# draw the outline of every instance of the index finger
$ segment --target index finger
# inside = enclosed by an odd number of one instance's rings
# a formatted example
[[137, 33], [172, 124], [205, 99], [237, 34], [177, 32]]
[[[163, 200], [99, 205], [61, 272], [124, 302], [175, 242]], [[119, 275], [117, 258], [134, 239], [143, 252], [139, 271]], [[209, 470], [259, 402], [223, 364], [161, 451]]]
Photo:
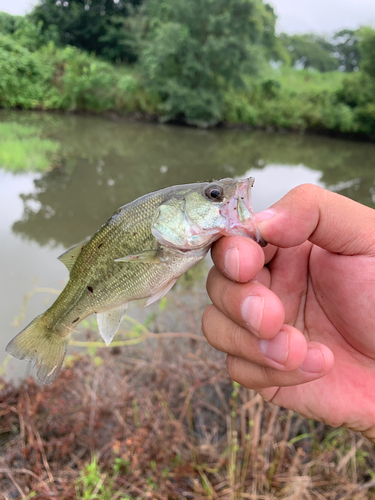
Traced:
[[260, 271], [264, 265], [265, 258], [263, 250], [256, 242], [249, 238], [237, 236], [231, 237], [222, 237], [212, 246], [211, 254], [215, 265], [223, 275], [238, 282], [247, 282], [254, 278]]

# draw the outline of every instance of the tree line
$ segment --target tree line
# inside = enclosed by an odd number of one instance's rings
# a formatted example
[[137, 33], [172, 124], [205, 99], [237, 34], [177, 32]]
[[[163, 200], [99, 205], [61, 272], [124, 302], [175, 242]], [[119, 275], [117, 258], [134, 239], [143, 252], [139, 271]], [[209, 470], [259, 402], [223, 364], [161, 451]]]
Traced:
[[[324, 129], [375, 136], [375, 31], [370, 28], [340, 31], [329, 38], [311, 34], [295, 35], [275, 34], [276, 16], [271, 6], [261, 0], [130, 0], [40, 0], [28, 16], [22, 17], [0, 13], [0, 106], [49, 109], [85, 109], [96, 111], [111, 109], [126, 112], [139, 111], [157, 116], [165, 122], [172, 119], [202, 126], [212, 125], [225, 121], [263, 127], [302, 129]], [[295, 85], [289, 85], [292, 77]]]

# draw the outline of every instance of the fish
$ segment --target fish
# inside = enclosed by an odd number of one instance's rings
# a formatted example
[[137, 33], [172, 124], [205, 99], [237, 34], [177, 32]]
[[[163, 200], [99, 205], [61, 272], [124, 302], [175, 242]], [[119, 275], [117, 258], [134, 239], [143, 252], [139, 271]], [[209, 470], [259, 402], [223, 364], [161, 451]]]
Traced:
[[146, 306], [151, 304], [164, 296], [172, 287], [178, 278], [194, 265], [203, 259], [214, 242], [223, 235], [240, 235], [249, 237], [264, 245], [256, 224], [251, 202], [251, 189], [254, 183], [254, 177], [241, 180], [227, 178], [216, 181], [172, 186], [145, 195], [119, 208], [90, 239], [71, 248], [58, 257], [70, 273], [68, 283], [51, 307], [38, 316], [6, 345], [6, 352], [18, 359], [27, 361], [37, 368], [36, 376], [41, 383], [49, 384], [54, 381], [61, 369], [71, 333], [83, 319], [96, 312], [99, 332], [108, 346], [117, 332], [130, 301], [147, 298]]

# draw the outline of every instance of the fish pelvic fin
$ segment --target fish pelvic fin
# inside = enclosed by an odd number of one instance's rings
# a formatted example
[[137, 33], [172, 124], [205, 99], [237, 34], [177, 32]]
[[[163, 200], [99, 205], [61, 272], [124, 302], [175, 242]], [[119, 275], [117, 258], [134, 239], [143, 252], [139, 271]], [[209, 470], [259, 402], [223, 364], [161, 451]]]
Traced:
[[128, 304], [129, 303], [124, 303], [124, 304], [106, 311], [97, 314], [97, 318], [98, 326], [100, 334], [105, 342], [107, 346], [111, 343], [120, 326], [122, 320], [125, 314]]
[[44, 325], [43, 315], [36, 318], [9, 343], [6, 348], [7, 353], [18, 359], [29, 361], [31, 365], [37, 367], [37, 379], [44, 384], [50, 384], [54, 381], [61, 369], [67, 348], [68, 344], [68, 338], [60, 336], [49, 329]]

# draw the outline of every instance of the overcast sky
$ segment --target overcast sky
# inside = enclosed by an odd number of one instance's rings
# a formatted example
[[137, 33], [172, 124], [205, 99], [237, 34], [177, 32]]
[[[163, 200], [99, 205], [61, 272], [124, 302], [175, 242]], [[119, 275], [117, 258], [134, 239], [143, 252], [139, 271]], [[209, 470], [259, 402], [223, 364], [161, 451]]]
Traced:
[[[301, 33], [312, 32], [329, 34], [344, 28], [357, 28], [362, 25], [371, 25], [375, 27], [375, 0], [267, 0], [274, 7], [278, 17], [277, 32], [283, 31], [291, 33]], [[1, 10], [14, 14], [23, 14], [33, 6], [38, 0], [0, 0], [0, 12]]]

